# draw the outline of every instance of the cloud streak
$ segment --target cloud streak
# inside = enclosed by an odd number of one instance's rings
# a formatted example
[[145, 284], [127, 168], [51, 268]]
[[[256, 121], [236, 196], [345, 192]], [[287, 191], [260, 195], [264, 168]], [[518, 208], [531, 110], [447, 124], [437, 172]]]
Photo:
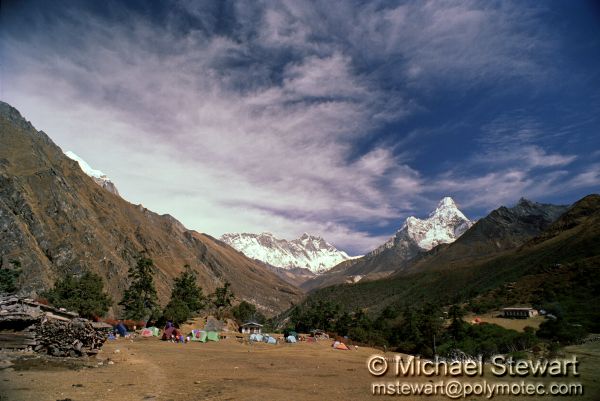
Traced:
[[[135, 10], [113, 3], [104, 14], [87, 7], [56, 11], [50, 17], [23, 11], [34, 22], [31, 35], [24, 36], [18, 26], [19, 13], [3, 34], [4, 54], [9, 61], [2, 95], [66, 149], [73, 149], [93, 166], [107, 172], [127, 199], [181, 219], [188, 227], [216, 235], [232, 231], [271, 231], [288, 239], [306, 231], [317, 234], [356, 254], [377, 246], [410, 213], [423, 214], [438, 195], [457, 195], [464, 205], [494, 206], [524, 194], [539, 196], [567, 175], [566, 170], [579, 156], [545, 149], [539, 142], [539, 127], [521, 123], [518, 128], [488, 122], [479, 149], [450, 171], [431, 173], [413, 160], [420, 150], [411, 138], [410, 119], [431, 111], [428, 101], [438, 88], [464, 90], [470, 87], [526, 78], [533, 86], [555, 72], [547, 67], [540, 74], [540, 64], [553, 49], [547, 29], [524, 29], [542, 11], [510, 4], [496, 7], [484, 2], [417, 2], [404, 4], [336, 2], [216, 3], [176, 1], [158, 10]], [[504, 142], [508, 132], [523, 139], [517, 152]], [[577, 182], [592, 185], [597, 177], [581, 172]], [[535, 169], [545, 169], [543, 176], [533, 179]], [[479, 174], [472, 170], [483, 163], [486, 167]], [[524, 168], [509, 167], [524, 162]]]

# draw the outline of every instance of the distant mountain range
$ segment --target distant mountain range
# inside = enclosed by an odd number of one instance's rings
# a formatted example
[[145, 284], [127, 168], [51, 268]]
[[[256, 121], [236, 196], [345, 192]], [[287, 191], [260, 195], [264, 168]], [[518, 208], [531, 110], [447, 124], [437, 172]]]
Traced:
[[352, 261], [342, 263], [321, 276], [309, 280], [302, 284], [302, 288], [309, 289], [343, 283], [354, 283], [366, 278], [371, 279], [384, 277], [404, 267], [407, 263], [418, 255], [430, 250], [438, 245], [452, 243], [474, 224], [460, 211], [452, 198], [446, 196], [438, 204], [436, 208], [425, 220], [412, 216], [408, 217], [403, 225], [391, 239], [363, 257]]
[[[439, 306], [455, 304], [476, 306], [485, 310], [517, 305], [529, 305], [556, 310], [572, 325], [582, 325], [595, 334], [600, 328], [597, 309], [600, 296], [600, 195], [591, 194], [569, 206], [543, 204], [521, 199], [514, 207], [500, 207], [478, 221], [453, 243], [439, 245], [401, 264], [401, 268], [381, 279], [362, 280], [354, 284], [323, 286], [312, 291], [304, 302], [330, 301], [340, 305], [344, 311], [366, 310], [374, 317], [387, 306], [397, 309], [430, 303]], [[392, 262], [392, 259], [374, 259], [374, 263]], [[340, 266], [341, 271], [348, 270], [349, 266]]]
[[337, 249], [322, 238], [305, 233], [300, 237], [291, 241], [277, 238], [271, 233], [266, 232], [261, 234], [241, 233], [231, 233], [223, 235], [220, 239], [246, 255], [247, 257], [259, 260], [272, 266], [278, 267], [286, 270], [307, 269], [314, 274], [321, 274], [336, 265], [344, 261], [353, 259], [344, 252]]
[[155, 280], [160, 304], [165, 305], [171, 294], [173, 279], [179, 275], [188, 263], [198, 275], [198, 283], [207, 295], [227, 280], [238, 299], [252, 302], [264, 313], [270, 315], [284, 310], [301, 299], [302, 293], [298, 288], [287, 283], [262, 264], [248, 258], [224, 243], [204, 234], [190, 230], [170, 215], [159, 215], [139, 205], [134, 205], [117, 196], [105, 175], [93, 169], [79, 158], [70, 153], [77, 163], [66, 156], [43, 131], [38, 131], [10, 105], [0, 101], [0, 267], [11, 268], [15, 263], [21, 266], [20, 284], [22, 293], [35, 296], [52, 285], [58, 277], [90, 271], [100, 274], [109, 293], [117, 302], [128, 285], [128, 270], [141, 254], [154, 260], [155, 268]]

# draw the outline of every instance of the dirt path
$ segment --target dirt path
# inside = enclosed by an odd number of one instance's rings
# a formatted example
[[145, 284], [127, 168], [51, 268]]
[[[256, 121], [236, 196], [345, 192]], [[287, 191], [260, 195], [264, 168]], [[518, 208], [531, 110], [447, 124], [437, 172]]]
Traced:
[[[367, 373], [366, 362], [368, 357], [378, 351], [367, 348], [349, 351], [333, 350], [328, 342], [313, 344], [304, 343], [271, 345], [262, 344], [246, 345], [232, 340], [203, 344], [171, 344], [152, 339], [141, 339], [135, 341], [123, 340], [107, 343], [98, 358], [90, 360], [85, 367], [75, 370], [63, 364], [57, 366], [40, 363], [29, 367], [16, 365], [8, 369], [0, 370], [0, 400], [30, 400], [34, 401], [57, 400], [172, 400], [176, 401], [199, 400], [370, 400], [380, 398], [370, 395], [371, 383], [378, 380]], [[587, 356], [587, 380], [600, 364], [600, 355]], [[442, 400], [448, 398], [425, 396], [408, 397], [403, 395], [403, 400]], [[412, 377], [409, 382], [429, 382], [430, 378]], [[594, 394], [585, 396], [573, 399], [594, 399]], [[394, 376], [386, 376], [385, 380], [395, 380]]]

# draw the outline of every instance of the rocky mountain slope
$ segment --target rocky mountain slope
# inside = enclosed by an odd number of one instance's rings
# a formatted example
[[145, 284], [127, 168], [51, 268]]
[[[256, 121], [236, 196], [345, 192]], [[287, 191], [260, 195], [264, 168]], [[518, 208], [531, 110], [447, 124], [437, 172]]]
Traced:
[[449, 267], [462, 260], [484, 260], [520, 246], [532, 238], [539, 235], [568, 210], [568, 206], [538, 203], [522, 198], [515, 205], [511, 207], [501, 206], [479, 220], [453, 244], [443, 245], [419, 256], [411, 261], [410, 269], [419, 269], [422, 263], [434, 264]]
[[114, 299], [119, 300], [128, 283], [127, 272], [142, 252], [154, 260], [156, 267], [155, 279], [160, 301], [164, 306], [170, 295], [172, 281], [188, 263], [198, 274], [198, 282], [208, 294], [224, 282], [229, 281], [235, 294], [240, 298], [256, 303], [264, 313], [270, 314], [283, 310], [300, 299], [301, 293], [297, 288], [285, 282], [260, 264], [245, 257], [226, 244], [206, 235], [187, 229], [172, 216], [156, 214], [140, 205], [133, 205], [98, 185], [82, 171], [78, 163], [66, 157], [44, 132], [38, 131], [8, 104], [0, 102], [0, 265], [7, 268], [18, 262], [22, 267], [21, 283], [24, 292], [34, 294], [51, 286], [56, 278], [68, 274], [79, 274], [87, 270], [100, 274]]
[[99, 170], [94, 169], [86, 162], [72, 151], [68, 151], [64, 154], [71, 159], [77, 161], [78, 164], [82, 171], [92, 178], [97, 184], [111, 192], [116, 195], [120, 195], [114, 183], [110, 180], [106, 174]]
[[309, 289], [346, 282], [348, 283], [357, 282], [367, 277], [371, 279], [383, 277], [403, 268], [416, 256], [441, 244], [452, 243], [474, 224], [460, 211], [452, 198], [446, 196], [438, 204], [435, 210], [425, 219], [420, 219], [413, 216], [407, 218], [404, 224], [391, 239], [381, 246], [357, 260], [343, 263], [335, 267], [326, 274], [310, 280], [302, 284], [302, 288]]
[[279, 239], [270, 233], [253, 234], [249, 233], [232, 233], [223, 235], [220, 239], [246, 255], [247, 257], [259, 260], [273, 266], [282, 268], [287, 270], [306, 269], [315, 274], [319, 274], [346, 260], [352, 259], [346, 253], [337, 249], [322, 238], [304, 233], [300, 238], [289, 241], [284, 239]]
[[[542, 305], [560, 305], [564, 313], [575, 323], [597, 324], [596, 304], [600, 301], [598, 289], [600, 285], [600, 195], [595, 194], [584, 197], [570, 207], [547, 205], [521, 200], [515, 207], [498, 209], [479, 221], [454, 243], [438, 247], [416, 259], [410, 267], [384, 279], [322, 288], [311, 293], [308, 300], [331, 300], [349, 311], [365, 308], [375, 314], [387, 306], [398, 308], [430, 302], [442, 305], [466, 302], [482, 303], [493, 308], [524, 303]], [[562, 210], [560, 217], [555, 215]]]

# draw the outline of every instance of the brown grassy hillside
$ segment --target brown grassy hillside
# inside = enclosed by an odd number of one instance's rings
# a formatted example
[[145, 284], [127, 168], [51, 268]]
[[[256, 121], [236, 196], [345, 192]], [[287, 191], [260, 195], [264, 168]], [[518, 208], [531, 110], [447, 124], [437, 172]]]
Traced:
[[68, 159], [46, 134], [37, 130], [20, 116], [19, 111], [0, 101], [0, 266], [11, 266], [17, 260], [22, 266], [21, 284], [25, 293], [36, 293], [50, 286], [58, 276], [69, 274], [77, 274], [90, 269], [102, 276], [110, 293], [118, 300], [127, 285], [127, 271], [141, 252], [153, 259], [157, 268], [155, 278], [161, 304], [165, 304], [170, 294], [172, 280], [181, 272], [184, 265], [189, 264], [199, 274], [199, 283], [207, 294], [227, 279], [237, 297], [255, 302], [268, 314], [285, 309], [300, 298], [301, 292], [266, 269], [225, 244], [209, 236], [185, 229], [182, 224], [169, 215], [159, 215], [139, 205], [134, 205], [100, 187], [89, 177], [82, 172], [75, 161]]

